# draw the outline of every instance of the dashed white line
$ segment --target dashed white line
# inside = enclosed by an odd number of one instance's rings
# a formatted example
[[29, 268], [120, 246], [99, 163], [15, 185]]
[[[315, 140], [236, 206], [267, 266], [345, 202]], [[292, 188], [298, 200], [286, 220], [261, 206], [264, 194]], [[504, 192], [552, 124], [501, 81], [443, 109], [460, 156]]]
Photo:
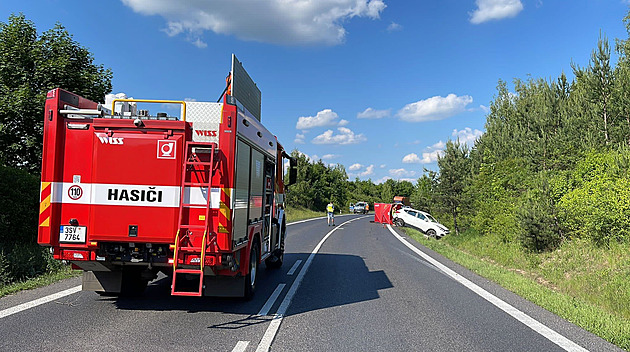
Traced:
[[0, 319], [25, 310], [47, 303], [55, 300], [75, 293], [81, 291], [82, 287], [79, 285], [63, 291], [53, 294], [31, 301], [9, 308], [0, 311]]
[[[277, 312], [274, 316], [255, 352], [265, 352], [269, 350], [274, 339], [278, 331], [284, 316], [306, 273], [315, 256], [325, 241], [337, 230], [341, 228], [341, 226], [335, 228], [325, 235], [324, 237], [313, 250], [306, 261], [284, 298]], [[341, 224], [342, 225], [365, 217], [359, 217], [347, 221]]]
[[282, 283], [277, 286], [277, 287], [268, 299], [267, 301], [261, 309], [258, 314], [258, 316], [263, 316], [267, 315], [275, 302], [279, 296], [286, 285], [286, 284]]
[[287, 275], [289, 276], [293, 275], [299, 266], [301, 264], [302, 260], [297, 260], [288, 272]]
[[232, 352], [241, 352], [245, 351], [250, 341], [238, 341]]
[[587, 350], [521, 311], [495, 296], [475, 284], [431, 257], [419, 249], [408, 242], [392, 229], [391, 225], [387, 225], [390, 232], [402, 243], [417, 254], [441, 270], [446, 274], [489, 302], [549, 340], [567, 351], [572, 351], [587, 352]]

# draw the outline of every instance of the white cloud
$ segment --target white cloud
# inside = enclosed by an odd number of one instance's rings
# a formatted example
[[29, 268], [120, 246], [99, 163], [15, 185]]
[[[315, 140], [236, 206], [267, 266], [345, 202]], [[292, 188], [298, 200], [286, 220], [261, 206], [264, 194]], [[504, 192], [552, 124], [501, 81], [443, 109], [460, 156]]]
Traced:
[[483, 135], [483, 132], [477, 129], [473, 130], [469, 127], [467, 127], [461, 130], [454, 129], [452, 133], [453, 137], [461, 142], [459, 143], [464, 143], [471, 147], [472, 147], [477, 139]]
[[299, 144], [305, 144], [305, 134], [303, 134], [297, 133], [295, 139], [294, 138], [294, 143]]
[[411, 170], [407, 170], [403, 168], [399, 168], [401, 169], [390, 169], [389, 172], [390, 175], [398, 179], [399, 179], [403, 177], [411, 177], [415, 176], [416, 172], [416, 171]]
[[345, 126], [349, 124], [349, 121], [344, 119], [343, 119], [339, 121], [338, 126]]
[[400, 24], [393, 22], [391, 22], [387, 29], [388, 32], [392, 32], [402, 30], [402, 26]]
[[375, 184], [381, 184], [385, 182], [390, 179], [392, 178], [388, 176], [384, 176], [384, 177], [375, 181]]
[[191, 40], [192, 44], [201, 49], [203, 49], [207, 47], [208, 45], [198, 37], [194, 39]]
[[440, 149], [444, 149], [446, 144], [442, 141], [440, 139], [440, 141], [429, 147], [427, 148], [431, 150]]
[[288, 45], [337, 45], [344, 42], [346, 34], [344, 24], [350, 19], [356, 17], [365, 17], [377, 20], [387, 6], [383, 0], [322, 0], [312, 1], [290, 0], [274, 0], [256, 1], [246, 0], [212, 1], [184, 0], [175, 1], [169, 0], [122, 0], [124, 4], [136, 12], [148, 16], [159, 15], [167, 21], [167, 27], [163, 30], [170, 36], [183, 34], [188, 41], [200, 47], [207, 45], [200, 39], [204, 31], [211, 31], [218, 34], [231, 35], [242, 40]]
[[488, 113], [490, 112], [490, 108], [484, 105], [480, 105], [479, 107], [484, 113]]
[[423, 100], [408, 104], [398, 111], [398, 115], [401, 120], [411, 122], [419, 122], [437, 120], [441, 120], [450, 117], [459, 113], [465, 111], [467, 105], [473, 102], [473, 98], [467, 95], [462, 96], [458, 96], [454, 94], [450, 94], [446, 97], [436, 96]]
[[367, 166], [365, 171], [358, 173], [359, 178], [360, 177], [364, 177], [372, 175], [374, 172], [374, 165], [371, 165]]
[[341, 133], [334, 135], [332, 130], [328, 130], [314, 138], [312, 141], [315, 144], [340, 144], [338, 145], [357, 144], [365, 141], [368, 139], [362, 134], [356, 134], [351, 130], [345, 127], [339, 127], [337, 130]]
[[384, 118], [390, 116], [391, 112], [392, 111], [388, 109], [386, 110], [376, 110], [370, 107], [367, 108], [367, 109], [362, 112], [358, 113], [357, 116], [358, 119], [379, 119]]
[[364, 166], [358, 163], [356, 163], [352, 165], [349, 168], [350, 171], [357, 171], [361, 169]]
[[322, 159], [325, 160], [337, 158], [340, 156], [336, 154], [326, 154], [322, 156]]
[[380, 167], [382, 169], [386, 167], [386, 164], [381, 164]]
[[514, 17], [523, 10], [523, 5], [520, 0], [476, 0], [477, 9], [470, 14], [471, 15], [470, 22], [474, 24], [478, 24], [493, 20], [498, 20], [506, 18]]
[[[437, 161], [438, 157], [439, 156], [443, 155], [443, 149], [445, 148], [445, 144], [443, 141], [439, 141], [431, 146], [427, 147], [423, 153], [421, 153], [421, 157], [415, 153], [411, 153], [403, 157], [402, 162], [410, 164], [429, 164]], [[468, 135], [460, 132], [465, 132], [465, 130], [458, 132], [458, 135], [461, 134], [463, 138], [468, 138]], [[477, 132], [470, 131], [472, 135]], [[458, 130], [454, 130], [454, 134]]]
[[336, 121], [339, 117], [337, 113], [336, 113], [330, 109], [324, 109], [316, 114], [316, 116], [299, 117], [295, 128], [302, 130], [306, 130], [315, 127], [338, 125], [340, 122]]
[[403, 157], [402, 162], [405, 163], [420, 163], [421, 161], [417, 154], [413, 153], [412, 153]]
[[427, 164], [432, 163], [437, 161], [439, 156], [442, 156], [444, 152], [443, 150], [433, 150], [435, 151], [423, 152], [422, 155], [421, 164]]

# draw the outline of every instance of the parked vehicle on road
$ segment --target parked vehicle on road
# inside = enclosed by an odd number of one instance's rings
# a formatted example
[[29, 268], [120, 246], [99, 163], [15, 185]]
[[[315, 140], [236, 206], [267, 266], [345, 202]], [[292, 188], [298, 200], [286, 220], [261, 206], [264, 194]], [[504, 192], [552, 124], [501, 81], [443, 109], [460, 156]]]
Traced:
[[366, 214], [369, 210], [369, 205], [365, 202], [358, 202], [354, 204], [353, 213], [357, 214], [358, 213]]
[[441, 224], [428, 213], [408, 207], [403, 207], [393, 212], [393, 222], [395, 225], [400, 227], [407, 226], [413, 227], [424, 233], [426, 237], [440, 238], [448, 234], [449, 232], [448, 228]]
[[[296, 179], [296, 159], [290, 157], [274, 135], [260, 121], [260, 91], [233, 54], [231, 70], [220, 102], [172, 101], [149, 99], [113, 99], [111, 109], [59, 88], [47, 92], [43, 142], [44, 146], [38, 243], [50, 247], [55, 259], [70, 261], [75, 268], [84, 270], [82, 288], [104, 294], [140, 294], [159, 271], [171, 276], [171, 296], [239, 296], [251, 298], [256, 288], [258, 267], [264, 261], [269, 268], [278, 268], [283, 264], [286, 227], [284, 198], [286, 187]], [[170, 116], [166, 113], [149, 114], [149, 110], [137, 109], [137, 104], [178, 104], [180, 116]], [[290, 165], [289, 182], [285, 182], [283, 168], [287, 159]]]

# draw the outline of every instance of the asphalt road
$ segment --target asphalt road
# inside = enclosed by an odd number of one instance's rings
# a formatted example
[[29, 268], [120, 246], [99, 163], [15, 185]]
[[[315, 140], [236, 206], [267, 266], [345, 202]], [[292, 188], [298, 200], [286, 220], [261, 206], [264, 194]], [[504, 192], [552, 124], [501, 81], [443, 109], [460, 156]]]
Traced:
[[[278, 270], [259, 270], [259, 285], [254, 299], [248, 302], [237, 299], [170, 297], [168, 278], [160, 278], [151, 284], [142, 298], [106, 298], [91, 292], [76, 292], [35, 306], [36, 300], [80, 285], [79, 279], [66, 280], [53, 285], [0, 299], [0, 351], [87, 351], [202, 350], [225, 351], [329, 351], [498, 351], [616, 351], [616, 347], [570, 323], [439, 256], [403, 235], [398, 239], [395, 231], [372, 222], [373, 216], [350, 215], [336, 217], [337, 227], [328, 227], [324, 218], [289, 225], [284, 266]], [[21, 304], [27, 304], [29, 308], [15, 312]]]

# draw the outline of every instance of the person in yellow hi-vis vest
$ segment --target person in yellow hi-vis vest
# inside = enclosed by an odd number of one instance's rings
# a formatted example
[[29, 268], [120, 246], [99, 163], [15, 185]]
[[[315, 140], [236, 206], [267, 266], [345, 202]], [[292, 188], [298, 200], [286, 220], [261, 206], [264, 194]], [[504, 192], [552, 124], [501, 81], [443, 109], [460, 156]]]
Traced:
[[327, 210], [327, 214], [328, 226], [331, 226], [331, 222], [333, 227], [334, 225], [335, 227], [334, 220], [334, 211], [335, 209], [333, 204], [331, 200], [326, 207]]

